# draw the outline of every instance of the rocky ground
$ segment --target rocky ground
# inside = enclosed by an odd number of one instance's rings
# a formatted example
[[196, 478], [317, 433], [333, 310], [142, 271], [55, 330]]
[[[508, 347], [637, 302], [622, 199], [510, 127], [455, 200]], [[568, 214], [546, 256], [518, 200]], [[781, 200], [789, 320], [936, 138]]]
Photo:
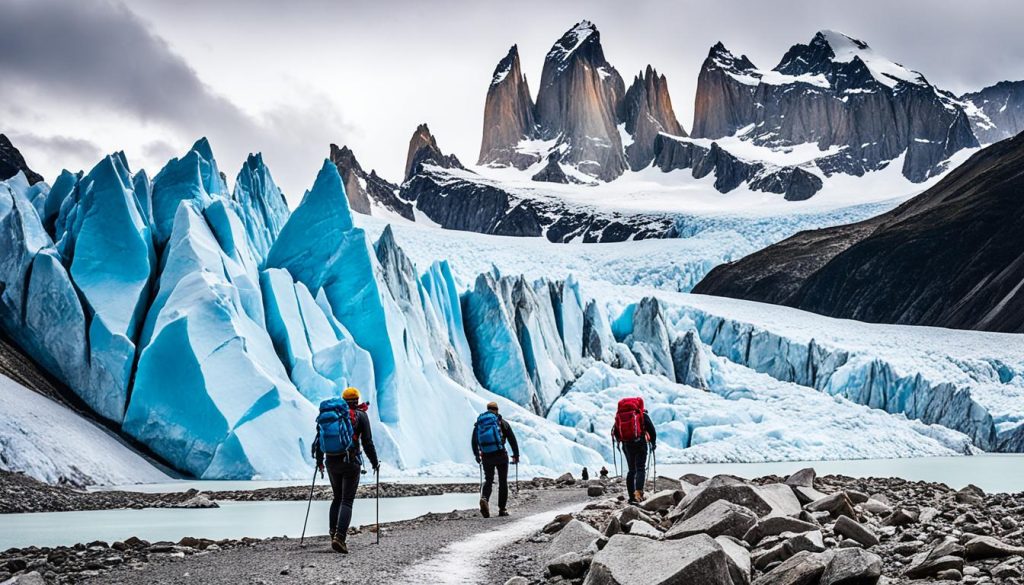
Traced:
[[[194, 489], [183, 492], [165, 493], [146, 493], [127, 491], [100, 491], [88, 492], [68, 486], [50, 485], [20, 473], [13, 473], [0, 470], [0, 514], [38, 512], [182, 507], [187, 508], [217, 507], [216, 501], [296, 501], [305, 500], [310, 497], [309, 486], [278, 487], [253, 490], [223, 491], [208, 490], [198, 491]], [[473, 493], [479, 490], [478, 483], [442, 483], [418, 484], [381, 482], [380, 487], [380, 498], [432, 495], [447, 493]], [[550, 478], [537, 478], [520, 482], [522, 489], [540, 489], [557, 488], [566, 484]], [[331, 500], [332, 493], [329, 485], [318, 483], [312, 497], [317, 500]], [[357, 498], [372, 498], [377, 496], [376, 484], [365, 483], [358, 488]]]
[[[325, 536], [309, 539], [304, 549], [293, 539], [218, 541], [185, 539], [177, 543], [149, 543], [132, 538], [122, 543], [87, 543], [72, 547], [13, 549], [0, 554], [0, 582], [13, 575], [22, 583], [178, 583], [186, 579], [204, 583], [422, 583], [422, 568], [450, 562], [452, 553], [471, 547], [473, 555], [445, 565], [433, 581], [503, 583], [510, 585], [645, 585], [653, 583], [707, 585], [859, 585], [921, 583], [1024, 584], [1024, 494], [987, 494], [972, 485], [958, 491], [943, 485], [889, 478], [857, 479], [841, 476], [817, 477], [811, 468], [786, 478], [766, 477], [748, 481], [730, 476], [659, 478], [657, 488], [649, 483], [650, 497], [638, 506], [625, 503], [621, 481], [571, 482], [564, 478], [539, 482], [545, 489], [527, 489], [511, 502], [512, 517], [483, 519], [475, 509], [431, 515], [382, 527], [382, 546], [370, 545], [376, 536], [369, 530], [352, 530], [350, 556], [331, 553]], [[463, 580], [468, 567], [479, 573]]]
[[857, 479], [840, 476], [816, 477], [813, 469], [806, 469], [787, 478], [769, 477], [748, 482], [731, 476], [659, 478], [658, 490], [639, 506], [629, 506], [620, 498], [597, 497], [579, 513], [559, 516], [541, 531], [496, 553], [490, 582], [518, 585], [549, 583], [596, 585], [646, 585], [652, 583], [681, 583], [699, 585], [871, 585], [877, 583], [939, 582], [977, 584], [1024, 583], [1024, 494], [990, 494], [972, 486], [956, 491], [940, 484], [889, 479]]

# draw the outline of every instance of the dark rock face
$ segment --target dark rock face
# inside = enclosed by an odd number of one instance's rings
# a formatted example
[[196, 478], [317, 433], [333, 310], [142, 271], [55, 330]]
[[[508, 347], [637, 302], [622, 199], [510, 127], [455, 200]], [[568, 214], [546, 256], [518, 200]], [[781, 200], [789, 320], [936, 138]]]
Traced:
[[808, 199], [824, 186], [819, 177], [799, 167], [780, 167], [759, 162], [751, 162], [737, 158], [714, 142], [707, 148], [692, 141], [659, 133], [654, 142], [654, 165], [666, 172], [675, 169], [692, 169], [692, 175], [698, 179], [714, 173], [716, 190], [726, 193], [745, 183], [753, 190], [784, 194], [786, 199], [792, 201]]
[[973, 123], [974, 132], [981, 143], [988, 144], [1012, 137], [1024, 130], [1024, 81], [1004, 81], [976, 92], [964, 94], [960, 99], [976, 109], [968, 110]]
[[412, 204], [428, 218], [445, 228], [496, 235], [523, 236], [543, 236], [553, 242], [566, 242], [578, 239], [587, 242], [614, 242], [637, 239], [676, 237], [675, 219], [668, 214], [643, 214], [629, 215], [576, 205], [570, 205], [555, 199], [536, 199], [524, 198], [505, 188], [499, 182], [427, 168], [422, 170], [401, 186], [401, 199]]
[[693, 137], [718, 139], [749, 127], [744, 137], [758, 144], [776, 147], [815, 142], [822, 150], [840, 146], [844, 150], [823, 159], [818, 166], [827, 174], [840, 172], [858, 175], [879, 169], [906, 152], [901, 172], [909, 179], [918, 183], [945, 170], [944, 161], [961, 149], [979, 146], [967, 115], [957, 98], [931, 85], [923, 76], [875, 54], [867, 44], [832, 31], [821, 31], [807, 44], [794, 45], [772, 71], [757, 70], [747, 58], [733, 56], [721, 43], [712, 48], [699, 76]]
[[1018, 284], [1024, 279], [1024, 198], [1019, 196], [1024, 186], [1024, 136], [1018, 136], [983, 149], [935, 186], [888, 213], [860, 223], [799, 234], [734, 263], [717, 267], [693, 291], [783, 304], [832, 316], [877, 322], [924, 325], [1009, 332], [1024, 332], [1024, 292]]
[[20, 152], [4, 134], [0, 133], [0, 181], [4, 181], [16, 175], [19, 171], [24, 172], [26, 178], [29, 184], [33, 185], [43, 180], [43, 177], [29, 168], [24, 158]]
[[340, 148], [334, 144], [330, 145], [330, 160], [337, 168], [343, 180], [347, 197], [351, 208], [358, 213], [371, 214], [371, 202], [375, 201], [382, 206], [410, 220], [414, 220], [413, 207], [410, 203], [401, 199], [398, 186], [380, 177], [373, 171], [367, 174], [356, 159], [353, 151], [346, 146]]
[[520, 169], [525, 169], [539, 160], [538, 155], [529, 153], [521, 153], [516, 148], [521, 140], [535, 137], [534, 105], [525, 76], [522, 72], [517, 45], [513, 45], [506, 56], [496, 66], [487, 94], [484, 112], [483, 135], [478, 165], [495, 164], [510, 164]]
[[668, 90], [666, 78], [648, 65], [645, 71], [636, 76], [632, 84], [626, 91], [620, 107], [619, 119], [624, 123], [626, 132], [632, 136], [633, 142], [625, 147], [625, 154], [631, 170], [639, 170], [647, 167], [654, 159], [655, 151], [654, 144], [659, 132], [677, 136], [687, 136], [675, 115]]
[[554, 151], [548, 157], [548, 161], [545, 167], [533, 176], [532, 180], [540, 182], [547, 182], [565, 184], [572, 182], [576, 182], [566, 175], [559, 162], [561, 157], [558, 152]]
[[622, 145], [617, 126], [616, 111], [624, 93], [624, 82], [617, 71], [605, 58], [600, 41], [600, 33], [592, 23], [583, 20], [567, 32], [557, 41], [546, 56], [536, 106], [536, 118], [541, 139], [556, 139], [568, 147], [562, 160], [577, 166], [581, 171], [605, 181], [618, 177], [627, 167]]
[[426, 124], [420, 124], [411, 138], [408, 150], [404, 181], [408, 181], [420, 169], [423, 164], [429, 164], [445, 168], [465, 169], [464, 167], [455, 155], [447, 155], [443, 154]]

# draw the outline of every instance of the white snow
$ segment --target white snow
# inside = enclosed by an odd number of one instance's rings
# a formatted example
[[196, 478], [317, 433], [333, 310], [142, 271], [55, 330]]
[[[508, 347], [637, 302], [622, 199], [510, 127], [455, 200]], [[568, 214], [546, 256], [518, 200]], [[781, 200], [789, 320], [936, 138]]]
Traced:
[[170, 481], [171, 478], [126, 446], [108, 431], [84, 418], [79, 414], [35, 392], [0, 374], [0, 454], [0, 469], [24, 472], [38, 479], [51, 483], [68, 483], [79, 486], [98, 484], [127, 484]]
[[818, 74], [804, 74], [797, 76], [783, 74], [773, 70], [765, 70], [760, 72], [759, 82], [771, 85], [786, 85], [796, 83], [803, 83], [818, 87], [829, 88], [830, 84], [828, 80], [824, 75]]
[[876, 80], [885, 85], [892, 87], [901, 81], [918, 85], [923, 85], [927, 83], [921, 74], [911, 70], [877, 53], [864, 43], [834, 30], [822, 30], [820, 32], [831, 47], [835, 56], [834, 61], [840, 63], [851, 62], [856, 56], [864, 62]]

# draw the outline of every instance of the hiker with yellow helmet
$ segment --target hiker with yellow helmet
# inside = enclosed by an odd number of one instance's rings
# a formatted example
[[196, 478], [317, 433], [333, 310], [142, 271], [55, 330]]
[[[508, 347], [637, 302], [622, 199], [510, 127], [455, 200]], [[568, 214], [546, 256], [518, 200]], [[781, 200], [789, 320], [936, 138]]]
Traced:
[[313, 455], [322, 478], [325, 467], [333, 490], [333, 499], [330, 508], [329, 526], [333, 550], [342, 553], [348, 553], [346, 538], [351, 521], [353, 506], [362, 466], [362, 451], [366, 455], [374, 472], [379, 472], [379, 463], [372, 439], [370, 423], [367, 412], [369, 404], [360, 402], [360, 393], [356, 388], [350, 387], [344, 390], [341, 399], [335, 398], [323, 401], [320, 405], [320, 413], [317, 419], [317, 434], [313, 444]]

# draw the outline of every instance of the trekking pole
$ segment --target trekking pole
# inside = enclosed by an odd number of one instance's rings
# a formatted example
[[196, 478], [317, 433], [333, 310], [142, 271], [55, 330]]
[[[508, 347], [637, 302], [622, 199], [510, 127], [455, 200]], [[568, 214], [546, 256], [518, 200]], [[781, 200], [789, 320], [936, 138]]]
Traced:
[[316, 476], [318, 471], [315, 465], [314, 470], [313, 479], [311, 485], [305, 518], [301, 537], [300, 538], [300, 547], [304, 547], [304, 537], [306, 530], [308, 522], [308, 516], [309, 516], [314, 489]]
[[518, 459], [515, 464], [515, 470], [516, 492], [517, 497], [519, 494], [519, 490], [518, 469], [518, 464], [519, 466]]
[[380, 530], [379, 513], [380, 491], [379, 468], [375, 470], [376, 480], [376, 544], [379, 545], [380, 541]]

